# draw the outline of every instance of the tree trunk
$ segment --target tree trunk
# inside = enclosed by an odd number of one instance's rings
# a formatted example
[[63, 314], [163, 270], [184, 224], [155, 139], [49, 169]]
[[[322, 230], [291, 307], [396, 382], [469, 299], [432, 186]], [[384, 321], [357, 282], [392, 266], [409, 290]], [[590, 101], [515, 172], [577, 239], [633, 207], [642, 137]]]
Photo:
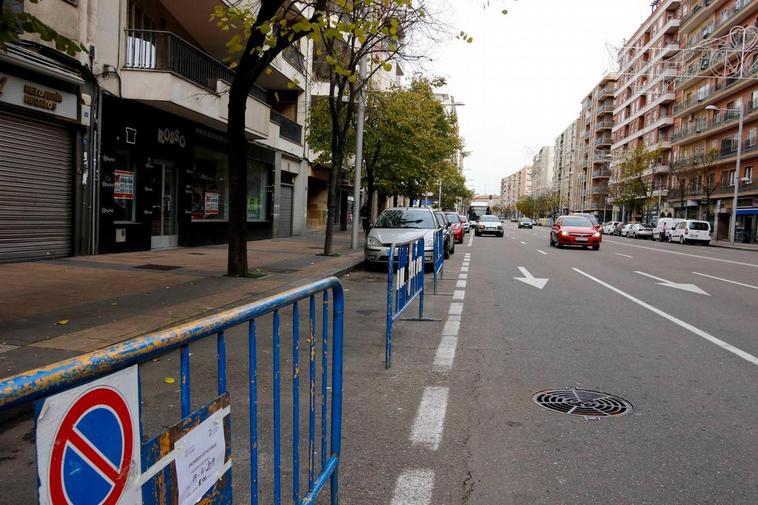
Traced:
[[339, 203], [337, 197], [337, 191], [338, 181], [341, 170], [342, 161], [341, 146], [332, 146], [337, 148], [332, 151], [332, 164], [329, 174], [327, 209], [327, 220], [325, 234], [324, 250], [323, 253], [326, 257], [333, 254], [333, 237], [337, 206]]
[[395, 194], [393, 196], [393, 207], [397, 207], [398, 203], [398, 196], [399, 195]]
[[227, 274], [231, 276], [244, 277], [248, 274], [246, 228], [247, 153], [247, 141], [245, 135], [245, 117], [247, 93], [238, 92], [230, 92], [229, 101], [228, 125], [227, 130], [229, 143], [228, 148], [229, 180], [229, 230], [228, 259]]

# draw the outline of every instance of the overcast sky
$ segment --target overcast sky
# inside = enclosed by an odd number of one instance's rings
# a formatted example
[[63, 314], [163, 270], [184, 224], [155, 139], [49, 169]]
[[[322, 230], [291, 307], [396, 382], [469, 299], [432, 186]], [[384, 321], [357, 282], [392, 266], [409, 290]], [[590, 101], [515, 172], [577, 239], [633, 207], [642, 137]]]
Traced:
[[[525, 165], [542, 145], [554, 145], [555, 138], [579, 115], [581, 101], [611, 66], [608, 45], [618, 46], [624, 38], [629, 38], [650, 13], [650, 0], [491, 0], [489, 9], [484, 7], [485, 0], [447, 0], [454, 11], [448, 12], [453, 24], [473, 34], [473, 44], [453, 40], [437, 48], [426, 73], [447, 77], [447, 91], [466, 106], [459, 108], [461, 131], [471, 155], [464, 160], [468, 185], [480, 194], [499, 193], [499, 180]], [[499, 11], [508, 8], [508, 14], [504, 16]]]

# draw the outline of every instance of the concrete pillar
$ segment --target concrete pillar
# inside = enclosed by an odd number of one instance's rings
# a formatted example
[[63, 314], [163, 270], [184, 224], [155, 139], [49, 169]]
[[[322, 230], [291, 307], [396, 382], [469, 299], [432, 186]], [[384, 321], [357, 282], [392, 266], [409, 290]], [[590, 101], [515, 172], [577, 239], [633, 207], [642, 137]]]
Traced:
[[272, 235], [275, 239], [278, 235], [278, 231], [280, 215], [280, 200], [281, 194], [280, 190], [281, 184], [281, 169], [282, 157], [280, 152], [274, 152], [274, 171], [273, 192]]

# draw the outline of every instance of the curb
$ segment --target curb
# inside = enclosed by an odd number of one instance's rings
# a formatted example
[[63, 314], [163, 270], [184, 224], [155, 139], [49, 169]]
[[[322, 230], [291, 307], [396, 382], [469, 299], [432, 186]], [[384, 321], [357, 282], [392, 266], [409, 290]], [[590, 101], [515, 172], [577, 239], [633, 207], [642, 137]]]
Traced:
[[713, 247], [727, 249], [746, 251], [758, 252], [758, 248], [742, 247], [737, 245], [731, 246], [733, 245], [728, 245], [714, 244], [712, 243], [708, 246]]

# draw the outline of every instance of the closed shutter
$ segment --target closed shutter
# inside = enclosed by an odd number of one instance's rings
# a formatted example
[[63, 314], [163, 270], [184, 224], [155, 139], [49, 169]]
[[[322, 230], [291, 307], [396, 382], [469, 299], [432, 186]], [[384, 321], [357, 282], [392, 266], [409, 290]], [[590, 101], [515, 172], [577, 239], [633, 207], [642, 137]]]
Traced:
[[0, 262], [62, 257], [72, 254], [72, 180], [73, 174], [71, 133], [63, 126], [30, 119], [0, 111]]
[[277, 237], [288, 237], [292, 235], [292, 224], [293, 190], [293, 186], [287, 185], [280, 185], [280, 196], [279, 219], [277, 229]]

